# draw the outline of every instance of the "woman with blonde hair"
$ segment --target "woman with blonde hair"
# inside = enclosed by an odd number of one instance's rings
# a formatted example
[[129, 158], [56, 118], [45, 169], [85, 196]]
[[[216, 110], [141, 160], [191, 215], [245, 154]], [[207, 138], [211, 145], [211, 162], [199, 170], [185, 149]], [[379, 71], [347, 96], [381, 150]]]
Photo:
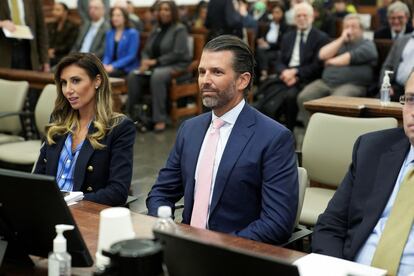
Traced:
[[125, 204], [127, 198], [132, 175], [133, 151], [135, 136], [135, 129], [132, 121], [125, 116], [112, 111], [111, 89], [108, 77], [101, 62], [95, 55], [88, 53], [73, 53], [61, 60], [56, 69], [55, 78], [58, 93], [50, 123], [46, 127], [46, 133], [45, 142], [41, 149], [39, 158], [35, 169], [35, 173], [55, 176], [60, 189], [64, 191], [83, 191], [87, 200], [113, 206]]

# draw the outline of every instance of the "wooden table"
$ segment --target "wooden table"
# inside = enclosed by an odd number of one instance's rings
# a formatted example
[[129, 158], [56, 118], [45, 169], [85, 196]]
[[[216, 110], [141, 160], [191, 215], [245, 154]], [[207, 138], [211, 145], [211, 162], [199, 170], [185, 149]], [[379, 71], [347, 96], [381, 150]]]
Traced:
[[395, 102], [390, 102], [387, 106], [382, 106], [379, 99], [358, 97], [334, 96], [330, 96], [309, 101], [304, 103], [304, 107], [311, 113], [319, 112], [352, 117], [393, 117], [397, 119], [401, 125], [402, 121], [402, 104]]
[[[278, 260], [286, 261], [291, 263], [307, 254], [301, 252], [254, 241], [241, 238], [230, 235], [192, 227], [188, 225], [178, 224], [178, 230], [183, 235], [194, 239], [229, 248], [242, 249], [246, 250]], [[94, 259], [97, 247], [99, 227], [99, 212], [108, 207], [106, 206], [86, 201], [82, 201], [77, 204], [69, 207], [90, 253]], [[153, 238], [152, 228], [157, 218], [131, 212], [132, 222], [137, 238]], [[7, 275], [43, 275], [47, 274], [47, 259], [44, 258], [32, 257], [36, 265], [34, 269], [21, 268], [9, 266], [1, 272], [7, 272]], [[76, 275], [91, 275], [95, 267], [90, 268], [72, 268], [72, 273]]]
[[[54, 74], [50, 73], [36, 71], [15, 69], [4, 68], [0, 68], [0, 78], [8, 80], [12, 80], [19, 81], [24, 80], [29, 82], [30, 88], [38, 89], [42, 89], [48, 84], [54, 84]], [[120, 78], [109, 78], [112, 90], [113, 106], [114, 111], [120, 112], [122, 105], [120, 98], [120, 95], [127, 93], [127, 89], [126, 84], [124, 79]]]

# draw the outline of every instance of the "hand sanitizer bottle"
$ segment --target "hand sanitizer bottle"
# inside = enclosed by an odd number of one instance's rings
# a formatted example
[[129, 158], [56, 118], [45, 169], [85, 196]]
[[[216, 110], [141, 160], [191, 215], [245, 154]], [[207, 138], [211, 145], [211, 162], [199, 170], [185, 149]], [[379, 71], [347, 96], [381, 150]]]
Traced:
[[390, 71], [386, 70], [384, 75], [383, 80], [381, 87], [380, 94], [380, 101], [382, 106], [385, 106], [389, 104], [390, 102], [390, 89], [391, 87], [389, 74], [393, 74], [393, 71]]
[[63, 232], [69, 230], [74, 230], [74, 226], [71, 225], [59, 224], [55, 226], [56, 232], [57, 233], [56, 237], [53, 241], [53, 252], [50, 253], [48, 259], [48, 276], [67, 276], [71, 275], [71, 256], [66, 250], [67, 246], [65, 237], [63, 236]]

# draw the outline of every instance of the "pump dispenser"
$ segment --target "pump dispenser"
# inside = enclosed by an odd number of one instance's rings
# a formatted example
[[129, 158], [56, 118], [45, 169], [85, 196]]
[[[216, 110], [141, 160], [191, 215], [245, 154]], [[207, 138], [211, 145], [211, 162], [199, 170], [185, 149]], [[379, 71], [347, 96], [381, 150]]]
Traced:
[[62, 276], [71, 275], [71, 258], [70, 254], [66, 252], [67, 247], [66, 240], [62, 232], [69, 230], [74, 230], [74, 226], [71, 225], [59, 224], [55, 226], [56, 233], [57, 233], [56, 237], [53, 241], [53, 252], [50, 253], [48, 259], [48, 276]]
[[390, 102], [390, 89], [391, 87], [389, 74], [393, 74], [393, 71], [386, 70], [384, 74], [382, 85], [381, 84], [380, 97], [381, 105], [385, 106], [389, 104]]

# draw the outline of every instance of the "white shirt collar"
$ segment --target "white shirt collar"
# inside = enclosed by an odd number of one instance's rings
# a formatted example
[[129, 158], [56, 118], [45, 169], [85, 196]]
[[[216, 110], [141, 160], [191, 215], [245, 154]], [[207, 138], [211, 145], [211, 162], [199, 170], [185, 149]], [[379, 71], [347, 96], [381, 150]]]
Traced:
[[301, 38], [300, 37], [300, 35], [302, 31], [303, 31], [304, 35], [303, 36], [304, 42], [306, 42], [311, 29], [311, 27], [307, 28], [309, 29], [303, 30], [301, 30], [297, 29], [297, 37]]
[[[221, 116], [220, 118], [228, 124], [234, 125], [245, 104], [245, 100], [244, 99], [233, 108]], [[212, 112], [212, 120], [213, 120], [219, 117], [215, 115], [213, 111]]]

